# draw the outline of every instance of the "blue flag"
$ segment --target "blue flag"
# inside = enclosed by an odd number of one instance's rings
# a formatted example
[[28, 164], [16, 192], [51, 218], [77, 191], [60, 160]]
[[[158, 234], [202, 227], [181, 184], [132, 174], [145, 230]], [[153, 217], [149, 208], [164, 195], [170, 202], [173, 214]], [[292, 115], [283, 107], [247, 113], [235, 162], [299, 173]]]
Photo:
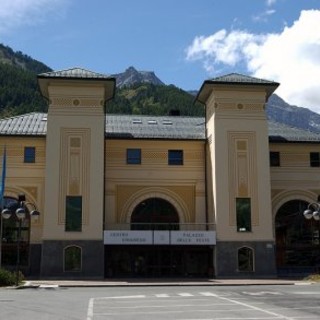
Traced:
[[2, 209], [3, 205], [3, 200], [5, 188], [6, 169], [6, 148], [5, 146], [4, 150], [2, 162], [2, 173], [1, 177], [0, 192], [0, 206]]

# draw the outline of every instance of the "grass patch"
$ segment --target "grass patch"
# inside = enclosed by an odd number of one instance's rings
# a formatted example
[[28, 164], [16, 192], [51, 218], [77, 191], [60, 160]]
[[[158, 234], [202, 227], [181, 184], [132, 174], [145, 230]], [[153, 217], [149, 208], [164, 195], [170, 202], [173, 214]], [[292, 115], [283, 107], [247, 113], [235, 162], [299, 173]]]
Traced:
[[304, 279], [304, 280], [316, 282], [320, 282], [320, 274], [312, 274], [308, 276]]

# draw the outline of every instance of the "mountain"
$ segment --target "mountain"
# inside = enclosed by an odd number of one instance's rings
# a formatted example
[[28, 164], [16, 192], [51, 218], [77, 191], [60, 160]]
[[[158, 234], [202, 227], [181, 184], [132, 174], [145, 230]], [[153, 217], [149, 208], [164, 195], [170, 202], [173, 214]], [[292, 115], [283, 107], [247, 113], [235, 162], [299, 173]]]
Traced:
[[33, 59], [30, 57], [19, 52], [15, 52], [10, 48], [0, 44], [0, 117], [10, 116], [33, 111], [47, 111], [47, 104], [43, 97], [40, 94], [37, 83], [36, 74], [51, 71], [51, 69], [42, 63]]
[[137, 83], [130, 86], [126, 86], [117, 89], [115, 97], [107, 106], [107, 113], [120, 114], [133, 114], [156, 115], [172, 115], [195, 116], [204, 116], [204, 106], [199, 103], [194, 103], [194, 97], [185, 91], [176, 87], [173, 85], [157, 85], [150, 83]]
[[320, 133], [320, 115], [306, 108], [294, 106], [287, 103], [277, 95], [271, 95], [267, 104], [266, 110], [268, 117], [268, 119], [272, 120], [289, 125], [290, 126], [308, 130], [311, 131]]
[[116, 83], [118, 88], [128, 87], [143, 83], [149, 83], [155, 85], [164, 85], [164, 83], [156, 76], [154, 72], [150, 71], [138, 71], [132, 66], [125, 70], [125, 72], [117, 74], [113, 74], [112, 76], [116, 78]]
[[[194, 98], [198, 91], [193, 91], [187, 92], [173, 85], [166, 85], [151, 71], [138, 71], [131, 65], [125, 72], [113, 75], [117, 81], [117, 87], [115, 98], [107, 107], [107, 112], [117, 114], [133, 114], [162, 115], [177, 114], [188, 116], [204, 116], [204, 106], [198, 103], [194, 103]], [[47, 103], [40, 95], [37, 82], [36, 75], [40, 73], [52, 71], [52, 69], [41, 62], [35, 60], [21, 52], [14, 52], [10, 47], [0, 44], [0, 117], [6, 117], [36, 111], [47, 112]], [[287, 103], [274, 93], [270, 98], [266, 107], [266, 111], [269, 119], [291, 126], [320, 133], [320, 115], [308, 109], [291, 105]]]
[[31, 72], [34, 74], [36, 74], [53, 71], [53, 70], [41, 62], [35, 60], [19, 51], [15, 52], [9, 47], [2, 44], [0, 44], [0, 65], [3, 64], [19, 67], [24, 70]]

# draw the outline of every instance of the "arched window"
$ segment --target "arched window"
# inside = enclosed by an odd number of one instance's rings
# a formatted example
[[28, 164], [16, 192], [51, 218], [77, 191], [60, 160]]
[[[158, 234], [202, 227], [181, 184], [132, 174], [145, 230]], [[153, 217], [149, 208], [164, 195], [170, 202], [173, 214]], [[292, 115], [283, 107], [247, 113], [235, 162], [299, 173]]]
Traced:
[[245, 272], [253, 272], [254, 270], [254, 250], [248, 247], [243, 247], [238, 250], [238, 271]]
[[[0, 226], [2, 242], [1, 255], [2, 253], [2, 266], [11, 266], [16, 265], [17, 257], [17, 246], [18, 238], [20, 238], [20, 247], [19, 254], [20, 264], [24, 266], [28, 265], [29, 261], [29, 253], [30, 231], [30, 219], [29, 214], [26, 214], [25, 218], [20, 221], [21, 225], [20, 233], [20, 237], [18, 237], [19, 233], [19, 221], [14, 213], [9, 219], [0, 218], [0, 224], [3, 223]], [[18, 198], [5, 196], [3, 199], [3, 207], [0, 203], [0, 212], [5, 208], [9, 209], [13, 213], [21, 206], [20, 202]], [[27, 212], [28, 212], [28, 208], [25, 208]]]
[[319, 239], [320, 227], [319, 223], [313, 219], [309, 220], [305, 219], [303, 215], [304, 210], [307, 208], [308, 204], [306, 201], [296, 200], [291, 200], [282, 205], [278, 211], [275, 218], [276, 244], [277, 267], [314, 267], [320, 264], [319, 245]]
[[82, 267], [82, 251], [81, 247], [75, 246], [69, 246], [64, 249], [64, 271], [67, 272], [77, 272], [81, 271]]
[[131, 218], [131, 229], [134, 230], [179, 230], [179, 216], [174, 206], [169, 202], [163, 199], [159, 198], [150, 198], [143, 201], [137, 205], [133, 211]]

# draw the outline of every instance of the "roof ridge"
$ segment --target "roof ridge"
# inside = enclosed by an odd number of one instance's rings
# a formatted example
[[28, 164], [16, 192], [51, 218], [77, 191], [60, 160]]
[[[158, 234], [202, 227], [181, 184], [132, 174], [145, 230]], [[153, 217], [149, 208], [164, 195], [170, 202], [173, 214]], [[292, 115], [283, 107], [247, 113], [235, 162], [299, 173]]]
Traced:
[[112, 76], [105, 74], [92, 71], [91, 70], [80, 67], [71, 67], [73, 68], [64, 69], [42, 73], [37, 76], [41, 77], [45, 77], [66, 78], [113, 78]]
[[216, 82], [221, 82], [240, 83], [250, 83], [269, 84], [276, 84], [278, 83], [272, 80], [268, 80], [261, 78], [256, 77], [249, 75], [234, 72], [228, 74], [215, 77], [216, 78], [209, 79], [209, 81]]
[[29, 115], [36, 114], [36, 115], [39, 114], [47, 114], [47, 112], [40, 112], [32, 111], [34, 112], [29, 112], [24, 114], [20, 114], [7, 117], [1, 118], [0, 117], [0, 121], [7, 120], [15, 118], [21, 118]]

